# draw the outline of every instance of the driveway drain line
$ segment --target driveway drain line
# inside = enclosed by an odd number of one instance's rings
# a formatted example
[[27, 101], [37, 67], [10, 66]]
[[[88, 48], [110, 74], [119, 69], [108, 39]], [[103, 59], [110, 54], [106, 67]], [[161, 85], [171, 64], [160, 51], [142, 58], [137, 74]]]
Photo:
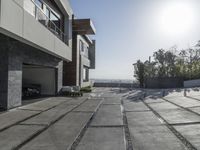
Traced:
[[128, 123], [125, 110], [124, 107], [124, 103], [122, 98], [121, 102], [123, 117], [123, 121], [125, 134], [126, 146], [126, 150], [133, 150], [133, 146], [131, 137], [130, 132], [128, 127]]
[[81, 141], [87, 130], [91, 123], [93, 119], [96, 115], [96, 114], [98, 111], [103, 102], [103, 98], [102, 100], [98, 106], [98, 107], [92, 115], [88, 122], [86, 124], [81, 131], [77, 138], [76, 138], [71, 146], [72, 147], [68, 150], [75, 150]]
[[196, 148], [183, 136], [172, 126], [159, 114], [150, 106], [143, 100], [145, 99], [141, 99], [144, 104], [156, 115], [158, 119], [165, 123], [165, 124], [172, 133], [184, 144], [186, 148], [188, 148], [190, 150], [197, 150], [197, 148]]

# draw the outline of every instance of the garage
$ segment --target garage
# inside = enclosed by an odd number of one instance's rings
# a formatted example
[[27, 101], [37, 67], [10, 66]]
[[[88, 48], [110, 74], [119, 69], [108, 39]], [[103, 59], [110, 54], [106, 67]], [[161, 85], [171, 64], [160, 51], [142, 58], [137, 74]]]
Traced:
[[56, 83], [57, 73], [57, 69], [55, 68], [41, 66], [31, 65], [24, 64], [23, 66], [22, 81], [22, 96], [23, 98], [39, 96], [51, 96], [56, 94], [57, 85]]

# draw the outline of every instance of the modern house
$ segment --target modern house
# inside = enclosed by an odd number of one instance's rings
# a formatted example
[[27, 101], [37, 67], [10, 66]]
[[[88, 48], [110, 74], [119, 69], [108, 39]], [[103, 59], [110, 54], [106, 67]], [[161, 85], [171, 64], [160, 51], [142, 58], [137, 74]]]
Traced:
[[[13, 108], [21, 105], [22, 101], [22, 88], [33, 86], [40, 88], [41, 94], [48, 95], [54, 95], [63, 87], [63, 61], [68, 62], [72, 61], [72, 15], [73, 13], [69, 3], [67, 0], [0, 0], [0, 108], [7, 109]], [[77, 36], [83, 39], [84, 42], [94, 44], [85, 36]], [[87, 67], [90, 68], [89, 61], [87, 66]]]
[[89, 36], [87, 35], [94, 35], [96, 31], [92, 22], [90, 19], [74, 19], [74, 17], [73, 16], [72, 27], [73, 25], [72, 44], [72, 62], [64, 62], [63, 67], [63, 82], [64, 86], [78, 86], [83, 87], [90, 86], [91, 84], [89, 78], [89, 70], [91, 69], [95, 69], [95, 48], [96, 44], [95, 40], [91, 40]]

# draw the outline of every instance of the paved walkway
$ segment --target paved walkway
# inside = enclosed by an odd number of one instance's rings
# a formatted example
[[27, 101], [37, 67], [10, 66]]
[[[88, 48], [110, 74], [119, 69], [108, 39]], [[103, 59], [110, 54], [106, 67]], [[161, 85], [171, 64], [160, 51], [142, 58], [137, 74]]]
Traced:
[[185, 98], [180, 92], [176, 94], [176, 91], [172, 92], [163, 98], [163, 91], [144, 91], [134, 90], [130, 92], [121, 90], [119, 94], [119, 89], [97, 88], [89, 95], [77, 98], [55, 97], [49, 98], [35, 103], [29, 104], [13, 110], [0, 114], [0, 145], [2, 150], [20, 149], [21, 150], [192, 150], [200, 150], [200, 96], [191, 94]]

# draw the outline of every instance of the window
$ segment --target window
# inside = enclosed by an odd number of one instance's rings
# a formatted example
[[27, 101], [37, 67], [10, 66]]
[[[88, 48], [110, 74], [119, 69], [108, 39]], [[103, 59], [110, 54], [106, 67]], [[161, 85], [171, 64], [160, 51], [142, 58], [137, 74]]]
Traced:
[[60, 28], [60, 17], [56, 15], [52, 12], [50, 12], [50, 19], [56, 26]]
[[84, 52], [84, 45], [82, 41], [80, 39], [79, 44], [79, 48], [80, 52]]
[[36, 5], [42, 9], [43, 9], [43, 4], [41, 0], [35, 0]]
[[83, 70], [83, 81], [85, 82], [89, 81], [89, 69], [86, 67], [84, 67]]

